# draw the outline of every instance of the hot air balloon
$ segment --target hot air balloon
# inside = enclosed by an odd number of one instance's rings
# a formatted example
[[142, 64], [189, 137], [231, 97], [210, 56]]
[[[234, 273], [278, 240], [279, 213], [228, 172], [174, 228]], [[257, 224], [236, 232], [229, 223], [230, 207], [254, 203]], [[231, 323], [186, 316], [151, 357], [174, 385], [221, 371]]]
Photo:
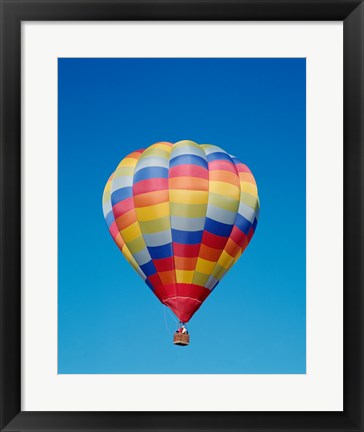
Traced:
[[[259, 212], [259, 200], [255, 179], [247, 166], [218, 146], [184, 140], [176, 143], [158, 142], [146, 148], [132, 152], [121, 161], [107, 182], [103, 196], [103, 211], [111, 236], [127, 260], [161, 302], [173, 311], [179, 320], [181, 329], [191, 318], [227, 272], [237, 261], [249, 243], [256, 229]], [[176, 334], [174, 342], [181, 345], [189, 344], [189, 335], [181, 332]]]

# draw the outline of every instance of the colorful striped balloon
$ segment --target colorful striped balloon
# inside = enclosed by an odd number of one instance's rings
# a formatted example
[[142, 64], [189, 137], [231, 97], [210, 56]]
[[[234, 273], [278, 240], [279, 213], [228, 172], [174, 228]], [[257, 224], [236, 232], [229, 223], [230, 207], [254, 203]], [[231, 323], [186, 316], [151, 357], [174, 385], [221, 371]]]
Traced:
[[169, 307], [182, 322], [187, 323], [226, 273], [238, 259], [249, 243], [256, 229], [259, 211], [259, 201], [255, 179], [248, 167], [219, 147], [212, 145], [199, 145], [191, 141], [182, 141], [175, 143], [161, 142], [131, 153], [122, 160], [107, 182], [103, 197], [103, 212], [112, 237], [128, 261], [163, 304]]

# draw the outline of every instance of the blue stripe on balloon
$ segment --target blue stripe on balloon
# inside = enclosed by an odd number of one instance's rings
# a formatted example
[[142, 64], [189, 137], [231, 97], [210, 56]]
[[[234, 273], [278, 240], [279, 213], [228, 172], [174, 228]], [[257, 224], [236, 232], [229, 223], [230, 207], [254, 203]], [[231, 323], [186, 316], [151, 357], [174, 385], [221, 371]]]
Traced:
[[246, 219], [242, 216], [239, 214], [237, 214], [235, 224], [243, 233], [247, 235], [249, 232], [251, 225], [250, 221]]
[[147, 277], [152, 275], [156, 273], [156, 269], [152, 261], [149, 261], [149, 262], [140, 266], [140, 267], [143, 272]]
[[229, 237], [232, 230], [233, 225], [225, 224], [211, 219], [207, 217], [206, 216], [205, 226], [205, 230], [213, 234], [224, 237]]
[[133, 196], [132, 187], [123, 187], [125, 188], [118, 189], [112, 192], [111, 197], [111, 201], [113, 205], [117, 204], [117, 203]]
[[222, 152], [215, 152], [208, 155], [207, 156], [207, 161], [210, 162], [217, 160], [225, 160], [231, 162], [233, 162], [232, 161], [231, 157], [227, 154]]
[[211, 287], [213, 288], [209, 289], [212, 291], [216, 288], [220, 281], [218, 279], [216, 283], [216, 284]]
[[182, 155], [175, 157], [170, 160], [170, 168], [172, 168], [176, 166], [187, 164], [200, 166], [204, 168], [208, 169], [208, 165], [205, 159], [201, 158], [201, 157], [191, 154], [185, 154], [187, 155]]
[[203, 233], [203, 229], [202, 231], [197, 231], [193, 232], [177, 230], [176, 229], [172, 229], [172, 238], [173, 242], [183, 244], [197, 244], [201, 243]]
[[252, 226], [253, 230], [255, 231], [258, 221], [257, 218], [254, 218], [254, 220]]
[[115, 220], [114, 216], [113, 211], [110, 211], [106, 216], [106, 222], [108, 227], [112, 226], [111, 225]]
[[170, 171], [166, 168], [162, 167], [156, 167], [149, 167], [143, 168], [136, 172], [135, 171], [133, 182], [136, 183], [143, 180], [147, 180], [155, 178], [168, 178], [169, 172]]
[[152, 259], [159, 259], [171, 257], [173, 255], [172, 246], [170, 243], [169, 244], [161, 245], [163, 246], [148, 247], [148, 250]]
[[145, 279], [145, 282], [149, 288], [153, 291], [154, 291], [154, 288], [151, 282], [147, 279]]

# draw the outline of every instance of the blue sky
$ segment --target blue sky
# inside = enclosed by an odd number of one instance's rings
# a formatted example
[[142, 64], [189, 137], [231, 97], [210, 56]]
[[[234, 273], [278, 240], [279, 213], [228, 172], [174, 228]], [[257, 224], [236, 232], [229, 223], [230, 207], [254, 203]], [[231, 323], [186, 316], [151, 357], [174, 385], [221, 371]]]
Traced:
[[[59, 207], [58, 372], [63, 374], [146, 373], [185, 373], [300, 374], [306, 370], [306, 59], [58, 59], [59, 97], [59, 167], [58, 203]], [[158, 300], [125, 260], [110, 236], [103, 218], [101, 202], [104, 185], [118, 163], [127, 153], [159, 141], [177, 142], [184, 139], [220, 146], [249, 166], [257, 181], [261, 205], [260, 219], [253, 239], [243, 255], [190, 321], [191, 344], [187, 347], [173, 347], [172, 339], [176, 324], [171, 314]]]

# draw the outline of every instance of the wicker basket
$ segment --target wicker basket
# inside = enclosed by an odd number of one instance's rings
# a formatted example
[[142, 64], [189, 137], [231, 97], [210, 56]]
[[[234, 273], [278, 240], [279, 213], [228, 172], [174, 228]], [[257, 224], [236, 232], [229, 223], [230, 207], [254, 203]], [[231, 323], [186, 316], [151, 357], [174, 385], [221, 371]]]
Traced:
[[173, 341], [175, 345], [185, 346], [189, 345], [190, 338], [189, 334], [178, 333], [174, 333], [174, 337]]

